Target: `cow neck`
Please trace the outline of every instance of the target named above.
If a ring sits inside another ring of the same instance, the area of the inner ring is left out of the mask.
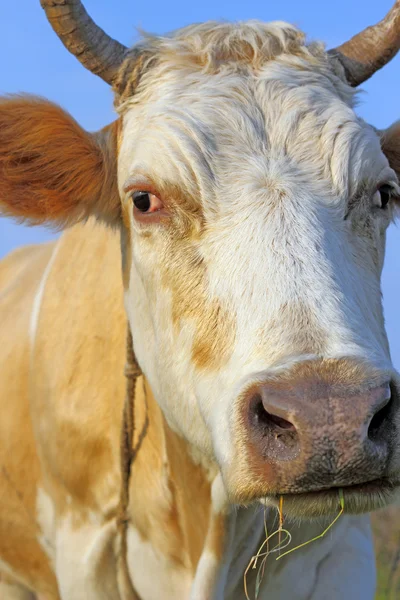
[[[187,451],[186,442],[171,430],[160,412],[161,419],[159,423],[164,432],[168,460],[179,455],[179,466],[186,475],[190,469],[194,484],[195,497],[182,498],[181,493],[188,494],[187,479],[176,483],[175,496],[176,503],[171,512],[186,512],[185,504],[197,511],[192,517],[196,524],[200,523],[201,536],[195,535],[186,516],[186,527],[182,527],[190,532],[190,549],[184,548],[188,559],[182,561],[192,572],[194,578],[191,597],[208,597],[217,589],[224,589],[234,548],[233,539],[237,512],[229,510],[220,474],[210,479],[203,467],[195,464]],[[125,375],[126,379],[126,389],[121,428],[120,453],[121,483],[118,520],[118,528],[120,536],[120,549],[118,557],[118,583],[122,600],[141,600],[133,585],[128,566],[128,546],[127,542],[128,526],[132,521],[134,504],[132,496],[132,473],[137,456],[148,432],[150,423],[149,412],[155,403],[150,391],[148,397],[145,379],[134,353],[131,331],[128,323],[127,330]],[[144,417],[140,418],[138,423],[139,433],[135,436],[136,424],[135,412],[137,396],[137,383],[141,376],[143,384]],[[188,537],[178,526],[179,532],[171,525],[171,534],[176,533],[180,544],[187,545]],[[174,489],[175,484],[171,479],[168,484]],[[176,551],[172,550],[171,556],[176,555]]]

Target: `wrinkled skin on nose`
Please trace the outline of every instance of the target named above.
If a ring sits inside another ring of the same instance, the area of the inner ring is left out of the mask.
[[[255,482],[263,483],[264,495],[303,494],[387,480],[396,437],[396,416],[398,409],[398,400],[394,387],[390,383],[388,375],[351,360],[332,360],[302,362],[283,374],[260,378],[245,391],[240,400],[241,422],[245,431],[242,438],[245,443],[249,469]]]
[[[387,408],[391,398],[390,388],[387,383],[371,390],[366,389],[355,395],[321,382],[314,386],[312,382],[304,382],[295,388],[276,386],[271,381],[251,389],[249,404],[249,425],[255,446],[266,461],[276,462],[280,476],[280,491],[289,492],[303,488],[309,491],[325,487],[351,485],[367,478],[379,478],[386,464],[389,454],[391,426],[388,420],[391,408]],[[287,477],[294,479],[282,485],[287,470]]]

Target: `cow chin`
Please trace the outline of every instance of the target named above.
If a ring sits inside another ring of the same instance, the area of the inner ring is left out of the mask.
[[[265,494],[262,490],[262,484],[255,485],[254,481],[245,483],[242,479],[241,485],[231,489],[231,501],[236,504],[247,506],[258,503],[267,507],[282,508],[284,515],[288,517],[304,519],[312,519],[327,516],[335,517],[342,509],[345,514],[359,514],[371,512],[388,506],[400,498],[400,480],[395,481],[389,478],[382,478],[355,484],[338,487],[334,486],[325,488],[309,487],[277,490],[273,491],[264,484]]]
[[[392,503],[398,496],[399,487],[388,480],[375,480],[361,484],[340,488],[332,488],[316,491],[285,494],[278,494],[258,499],[261,504],[278,508],[281,502],[285,516],[308,519],[326,516],[335,516],[341,511],[343,506],[343,512],[349,514],[362,514],[383,508]]]

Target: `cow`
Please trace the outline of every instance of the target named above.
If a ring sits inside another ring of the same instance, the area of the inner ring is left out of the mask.
[[[117,120],[97,133],[87,133],[61,108],[36,96],[13,96],[0,99],[0,206],[3,214],[34,224],[47,223],[65,230],[58,241],[19,249],[0,263],[1,374],[0,381],[0,598],[26,600],[37,596],[51,600],[237,600],[245,597],[243,575],[279,515],[292,537],[291,550],[316,536],[342,510],[329,534],[278,559],[270,555],[260,587],[253,568],[247,574],[247,595],[277,600],[372,600],[375,590],[375,571],[369,513],[394,501],[400,484],[399,377],[392,364],[383,320],[380,283],[387,225],[394,218],[400,166],[400,128],[396,124],[382,132],[360,119],[354,109],[356,88],[393,57],[400,46],[400,0],[382,21],[328,53],[320,42],[306,43],[304,33],[284,22],[207,23],[190,26],[166,36],[146,36],[130,50],[111,38],[92,21],[79,0],[40,0],[50,22],[63,43],[87,68],[113,86]]]

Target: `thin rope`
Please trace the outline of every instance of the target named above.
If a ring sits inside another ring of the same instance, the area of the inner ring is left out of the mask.
[[[133,342],[130,327],[128,323],[127,331],[126,354],[126,363],[124,372],[126,379],[126,392],[122,418],[120,448],[121,485],[119,511],[118,528],[120,535],[120,545],[119,564],[125,600],[141,600],[133,586],[129,573],[127,551],[127,535],[129,520],[129,486],[133,464],[147,432],[149,422],[146,389],[143,381],[146,410],[145,422],[136,444],[134,446],[135,422],[135,401],[137,380],[142,374],[133,349]]]

